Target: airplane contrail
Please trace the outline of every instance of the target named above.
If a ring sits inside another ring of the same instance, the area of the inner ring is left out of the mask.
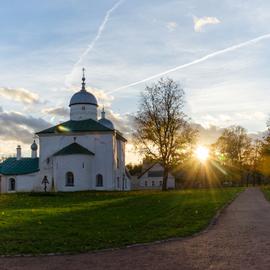
[[[95,46],[96,43],[100,38],[103,32],[110,17],[113,12],[118,8],[121,3],[125,1],[126,0],[120,0],[114,4],[106,13],[104,18],[98,29],[96,36],[94,38],[84,51],[80,56],[76,63],[74,64],[71,73],[68,75],[72,75],[77,67],[78,67],[87,55],[92,51]]]
[[[263,35],[262,35],[258,37],[229,47],[209,54],[197,59],[185,64],[181,65],[175,67],[160,73],[151,76],[141,80],[122,86],[111,91],[107,92],[107,94],[109,94],[125,89],[129,87],[132,87],[155,78],[163,76],[172,72],[180,70],[191,66],[205,61],[209,59],[213,58],[219,55],[239,49],[243,47],[245,47],[258,42],[262,40],[269,39],[270,37],[270,33],[267,34]]]

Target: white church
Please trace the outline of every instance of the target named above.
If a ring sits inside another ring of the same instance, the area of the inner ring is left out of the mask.
[[[28,192],[43,191],[46,184],[48,191],[59,191],[64,192],[90,190],[130,190],[130,180],[127,176],[125,169],[125,148],[126,140],[120,132],[116,130],[112,122],[105,117],[104,108],[101,114],[101,118],[98,119],[97,111],[98,105],[97,100],[94,95],[87,91],[85,87],[85,77],[83,71],[82,85],[81,90],[73,95],[70,101],[70,120],[36,133],[39,140],[39,156],[38,153],[38,146],[35,141],[31,146],[32,153],[31,157],[22,157],[20,145],[17,149],[16,157],[9,158],[0,163],[0,185],[1,193],[12,192]]]

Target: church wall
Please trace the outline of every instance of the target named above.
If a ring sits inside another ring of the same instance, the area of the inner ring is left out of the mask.
[[[85,120],[90,118],[96,121],[97,121],[97,106],[88,104],[75,104],[77,105],[72,105],[70,109],[70,119],[73,120],[77,121],[80,120]]]
[[[163,176],[157,177],[152,177],[147,174],[150,172],[156,172],[163,171],[163,167],[158,163],[156,164],[144,174],[140,177],[139,182],[139,188],[142,189],[160,189],[162,188]],[[170,173],[169,172],[167,183],[167,188],[170,189],[174,189],[175,187],[175,177]]]
[[[9,182],[11,178],[15,178],[15,192],[33,192],[42,191],[42,187],[41,183],[42,179],[39,179],[39,174],[37,171],[37,173],[22,175],[14,175],[2,176],[1,181],[1,193],[5,193],[14,192],[9,190]]]
[[[129,190],[130,188],[130,181],[126,175],[125,170],[125,142],[121,141],[123,140],[118,140],[115,136],[114,141],[114,165],[115,185],[115,189],[120,190]]]
[[[92,174],[92,182],[96,183],[95,182],[96,175],[99,173],[103,175],[104,183],[103,188],[99,187],[92,186],[92,189],[102,189],[111,190],[115,189],[115,175],[114,170],[115,164],[113,156],[113,139],[115,136],[111,133],[97,133],[85,134],[81,133],[80,135],[67,135],[45,136],[40,136],[40,168],[42,176],[47,175],[49,180],[52,179],[53,173],[52,175],[53,169],[52,171],[53,164],[52,155],[59,150],[65,147],[74,142],[74,137],[76,137],[76,142],[94,153],[93,159]]]
[[[54,158],[54,171],[53,175],[54,175],[55,186],[57,191],[72,191],[87,190],[92,189],[93,184],[93,157],[86,155],[70,155],[66,156],[58,156]],[[67,186],[66,181],[67,183],[67,178],[66,174],[69,172],[72,172],[74,176],[74,186]]]

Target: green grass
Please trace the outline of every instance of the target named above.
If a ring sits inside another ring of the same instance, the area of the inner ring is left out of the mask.
[[[261,186],[261,189],[264,194],[266,198],[266,199],[270,201],[270,186],[268,185],[264,186]]]
[[[78,252],[124,246],[129,244],[146,242],[173,237],[191,235],[205,228],[215,214],[224,204],[232,199],[242,189],[236,188],[225,188],[227,189],[193,190],[163,192],[155,191],[122,193],[118,192],[85,192],[52,194],[48,197],[41,194],[9,194],[0,196],[0,254],[15,254],[30,253],[35,254],[55,252]]]

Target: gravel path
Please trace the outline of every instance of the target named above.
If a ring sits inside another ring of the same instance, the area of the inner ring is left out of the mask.
[[[260,190],[255,188],[251,188],[243,192],[239,196],[222,214],[215,225],[208,231],[195,237],[188,238],[184,240],[177,240],[164,243],[147,245],[112,251],[65,256],[24,257],[6,258],[0,258],[0,269],[18,270],[49,269],[62,269],[69,270],[78,269],[82,270],[87,269],[104,269],[109,270],[114,269],[121,270],[130,269],[134,270],[139,269],[163,269],[177,270],[196,269],[204,270],[208,269],[221,270],[229,270],[244,269],[242,270],[270,269],[270,205],[265,199]]]

